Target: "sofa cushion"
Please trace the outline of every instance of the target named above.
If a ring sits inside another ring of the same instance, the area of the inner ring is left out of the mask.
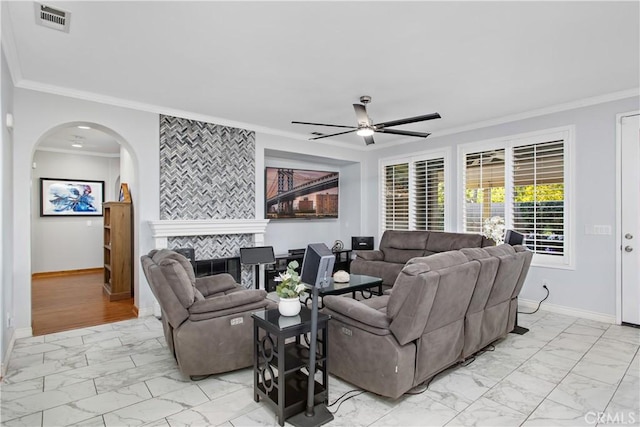
[[[389,230],[384,232],[380,245],[380,249],[384,254],[384,261],[389,262],[403,264],[407,262],[411,258],[424,255],[424,251],[427,245],[427,241],[429,237],[429,232],[424,231],[391,231]]]
[[[482,235],[475,234],[444,232],[430,232],[429,238],[426,246],[426,250],[436,252],[443,252],[465,248],[474,247],[481,247],[482,243]]]
[[[387,305],[387,314],[391,319],[390,331],[402,346],[418,338],[422,333],[430,313],[437,290],[438,276],[437,272],[430,271],[429,267],[423,264],[407,265],[400,274],[397,279]]]
[[[196,298],[195,277],[191,263],[182,255],[169,250],[164,249],[155,253],[152,259],[160,268],[167,282],[179,300],[183,307],[188,308],[193,304]],[[203,296],[199,294],[199,299]]]
[[[407,265],[418,264],[424,264],[426,268],[430,270],[436,270],[462,264],[468,261],[467,257],[462,253],[458,251],[450,251],[448,252],[435,254],[425,257],[417,257],[412,259],[407,262]]]
[[[384,259],[384,255],[381,251],[377,250],[356,250],[354,252],[356,256],[368,261],[383,261]]]
[[[476,260],[487,259],[492,257],[491,254],[482,248],[464,248],[459,251],[461,252],[466,256],[468,260]]]
[[[265,290],[254,290],[244,289],[244,290],[220,296],[205,299],[205,300],[194,303],[189,309],[189,314],[198,314],[222,310],[245,305],[256,302],[261,302],[266,298],[267,294]]]
[[[501,245],[490,247],[492,246],[483,248],[486,252],[493,256],[510,255],[512,255],[516,253],[516,251],[513,246],[512,246],[508,244],[501,244]]]
[[[343,316],[352,319],[365,325],[380,329],[388,329],[389,325],[389,320],[385,312],[385,307],[388,297],[380,297],[369,300],[365,300],[364,302],[348,298],[337,296],[327,296],[323,298],[323,303],[327,311],[338,313]],[[365,304],[369,301],[375,302],[373,304]]]
[[[357,258],[350,264],[350,272],[353,274],[359,274],[382,278],[384,286],[393,286],[394,283],[400,272],[404,266],[404,264],[390,263],[383,261],[367,261]]]

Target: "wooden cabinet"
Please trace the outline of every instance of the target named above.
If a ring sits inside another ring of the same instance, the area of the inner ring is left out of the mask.
[[[104,234],[104,291],[109,297],[110,301],[125,299],[132,297],[133,272],[132,267],[132,204],[125,202],[108,202],[103,204]]]

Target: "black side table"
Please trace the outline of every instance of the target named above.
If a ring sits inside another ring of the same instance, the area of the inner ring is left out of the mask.
[[[279,425],[283,427],[285,419],[304,411],[306,406],[308,377],[309,349],[305,341],[306,334],[310,332],[311,318],[311,310],[301,306],[301,312],[296,316],[281,316],[278,309],[269,310],[253,313],[254,329],[254,399],[257,403],[262,398],[275,410]],[[328,371],[327,367],[328,335],[327,323],[331,316],[318,312],[318,331],[316,365],[316,372],[321,372],[321,382],[315,381],[315,389],[314,400],[315,404],[328,403]]]

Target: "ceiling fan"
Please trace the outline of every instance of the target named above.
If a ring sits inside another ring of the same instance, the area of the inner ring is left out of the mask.
[[[374,144],[373,134],[377,132],[396,135],[411,136],[424,138],[428,137],[431,133],[426,133],[393,129],[389,128],[401,125],[441,118],[439,114],[435,113],[408,118],[390,121],[374,124],[368,115],[366,109],[366,104],[371,103],[371,97],[365,95],[360,97],[361,104],[353,104],[358,124],[354,126],[292,121],[293,124],[297,124],[343,128],[351,129],[347,131],[313,137],[309,140],[314,140],[336,136],[353,132],[364,138],[366,145]]]

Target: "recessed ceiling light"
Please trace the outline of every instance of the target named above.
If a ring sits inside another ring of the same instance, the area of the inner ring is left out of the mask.
[[[77,126],[77,128],[87,130],[92,128],[89,126],[84,125],[81,125]]]
[[[73,142],[72,147],[80,148],[83,148],[83,144],[81,143],[74,143]]]

